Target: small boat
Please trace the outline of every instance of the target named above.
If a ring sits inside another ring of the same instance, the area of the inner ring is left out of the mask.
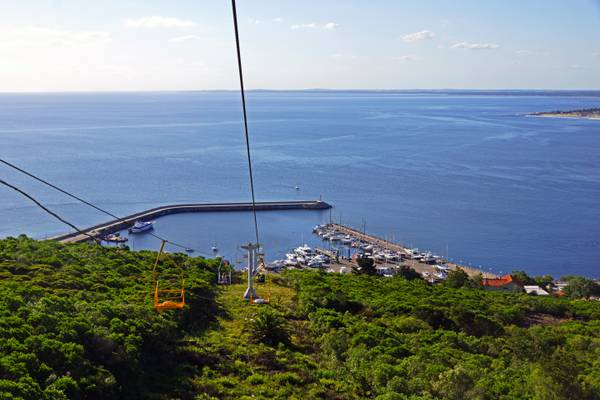
[[[422,258],[421,262],[429,264],[434,263],[435,263],[436,259],[433,257],[431,253],[426,253]]]
[[[304,246],[300,246],[295,249],[294,248],[294,253],[304,257],[313,255],[313,251],[311,247],[306,244],[302,245]]]
[[[282,269],[285,265],[286,260],[275,260],[267,265],[266,268],[272,270],[278,270]]]
[[[108,242],[115,242],[120,243],[129,241],[127,240],[129,239],[125,237],[121,237],[119,233],[114,233],[116,234],[110,234],[105,237],[104,240]]]
[[[297,260],[293,259],[286,259],[284,262],[284,266],[289,267],[296,267],[298,264]]]
[[[323,224],[319,225],[316,225],[313,229],[313,233],[320,233],[325,227],[325,225],[321,225]]]
[[[189,253],[195,252],[194,251],[194,249],[190,248],[186,248],[185,251]]]
[[[213,252],[217,252],[218,251],[218,247],[216,246],[212,246],[211,248]]]
[[[149,221],[145,222],[146,221],[136,221],[133,226],[129,229],[129,233],[141,233],[149,231],[153,229],[153,222]]]
[[[296,191],[297,190],[300,190],[300,187],[299,186],[295,186]]]

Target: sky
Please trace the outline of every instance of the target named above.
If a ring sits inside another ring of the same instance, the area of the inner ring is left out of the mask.
[[[457,0],[408,1],[396,0],[238,0],[238,14],[246,86],[250,89],[300,89],[319,88],[342,89],[600,89],[600,0],[505,0],[501,1]],[[0,0],[0,92],[190,90],[236,89],[238,85],[230,0]]]

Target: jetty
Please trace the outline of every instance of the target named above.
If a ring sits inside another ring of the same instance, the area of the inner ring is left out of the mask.
[[[348,226],[335,223],[330,223],[325,225],[326,229],[333,230],[352,237],[359,240],[364,243],[369,244],[383,250],[394,252],[401,255],[403,259],[401,262],[409,266],[422,274],[425,272],[432,274],[437,271],[433,265],[416,260],[411,259],[411,249],[408,247],[356,229]],[[484,271],[476,268],[458,264],[445,260],[445,265],[451,270],[461,269],[471,276],[476,276],[481,274],[484,278],[498,278],[499,276],[493,273]]]
[[[55,236],[48,239],[64,243],[77,243],[90,241],[92,237],[100,239],[130,227],[137,221],[149,221],[167,215],[181,213],[216,212],[253,211],[253,207],[252,203],[246,202],[241,203],[201,203],[185,204],[167,205],[150,209],[133,214],[90,227],[82,230],[84,234],[77,232],[73,232]],[[308,200],[304,201],[287,201],[255,202],[256,211],[300,210],[321,210],[330,209],[331,205],[326,202],[319,200]]]
[[[363,242],[371,244],[382,248],[388,250],[398,252],[405,255],[410,255],[407,247],[389,241],[373,235],[371,235],[353,228],[335,223],[331,223],[327,225],[327,226],[338,231],[356,238]]]

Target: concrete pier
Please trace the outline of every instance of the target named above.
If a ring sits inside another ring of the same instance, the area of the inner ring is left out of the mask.
[[[347,226],[334,223],[328,223],[327,227],[357,238],[363,242],[371,244],[378,247],[403,254],[406,258],[402,263],[407,265],[414,269],[420,273],[427,272],[432,273],[436,272],[432,265],[426,264],[409,258],[410,254],[408,247],[401,245]],[[480,274],[484,277],[489,278],[497,278],[499,276],[490,272],[483,271],[476,268],[456,264],[456,263],[447,262],[448,267],[452,270],[461,269],[471,276],[476,276]]]
[[[93,237],[101,238],[108,235],[130,227],[137,221],[149,221],[162,216],[179,213],[216,212],[247,211],[252,211],[252,203],[198,203],[196,204],[188,204],[168,205],[147,210],[90,227],[82,230],[84,232]],[[331,208],[331,205],[321,200],[309,200],[307,201],[286,201],[264,202],[256,202],[256,211],[295,210],[322,210]],[[89,236],[75,232],[65,234],[52,237],[49,240],[54,240],[64,243],[76,243],[90,241]]]

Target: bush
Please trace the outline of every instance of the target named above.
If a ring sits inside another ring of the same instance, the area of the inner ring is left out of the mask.
[[[250,321],[249,328],[249,333],[253,341],[267,344],[273,346],[279,344],[279,343],[288,344],[290,339],[287,322],[282,314],[269,306],[259,306]]]

